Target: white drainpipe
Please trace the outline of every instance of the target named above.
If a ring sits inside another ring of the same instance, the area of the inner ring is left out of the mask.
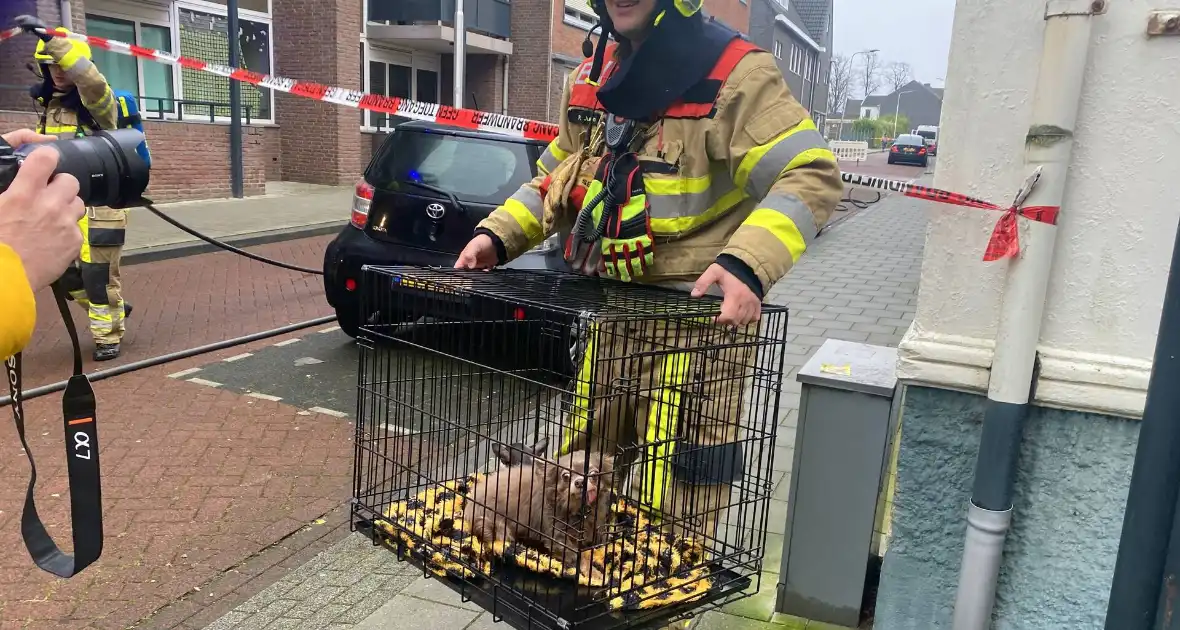
[[[1012,519],[1014,482],[1023,429],[1032,396],[1036,356],[1055,245],[1057,227],[1029,222],[1021,237],[1023,251],[1009,265],[990,376],[988,399],[967,519],[967,530],[953,618],[953,630],[989,630],[1004,544]],[[1106,0],[1049,0],[1046,6],[1044,40],[1025,151],[1026,174],[1031,175],[1040,168],[1040,180],[1024,202],[1025,206],[1061,206],[1073,144],[1073,135],[1090,44],[1092,17],[1106,12]]]
[[[501,114],[508,115],[508,110],[509,82],[510,56],[506,55],[505,54],[503,64],[502,98]]]
[[[59,0],[59,8],[61,15],[61,26],[73,32],[72,13],[71,0]]]

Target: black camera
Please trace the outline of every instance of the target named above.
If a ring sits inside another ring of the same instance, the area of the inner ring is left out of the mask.
[[[110,131],[99,131],[90,136],[49,142],[25,144],[15,150],[0,141],[0,193],[8,189],[24,159],[39,146],[53,146],[60,154],[55,174],[66,173],[73,175],[81,185],[78,195],[87,206],[103,206],[120,209],[139,202],[149,183],[150,167],[138,153],[137,148],[144,140],[144,135],[136,129],[121,129]]]

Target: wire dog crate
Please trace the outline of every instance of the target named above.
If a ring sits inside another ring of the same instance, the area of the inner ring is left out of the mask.
[[[498,270],[493,272],[368,266],[361,284],[361,306],[366,322],[360,334],[353,523],[449,585],[515,628],[604,629],[650,627],[740,598],[760,576],[765,542],[786,330],[786,308],[766,306],[760,321],[742,328],[715,326],[720,299],[558,272]]]

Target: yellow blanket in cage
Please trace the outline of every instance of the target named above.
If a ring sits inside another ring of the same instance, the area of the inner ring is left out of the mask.
[[[483,476],[474,474],[464,479],[445,482],[442,487],[427,489],[411,499],[394,503],[385,511],[385,520],[377,520],[376,525],[399,541],[431,571],[440,576],[455,575],[470,579],[478,574],[491,575],[493,562],[498,559],[541,574],[570,579],[577,578],[581,585],[606,589],[611,610],[647,609],[695,600],[707,594],[713,584],[708,567],[702,566],[703,546],[697,541],[662,531],[640,512],[633,501],[617,498],[613,504],[612,543],[594,550],[593,564],[602,574],[595,581],[588,575],[578,576],[577,567],[564,567],[560,560],[523,545],[497,543],[487,550],[468,530],[462,516],[467,490]]]

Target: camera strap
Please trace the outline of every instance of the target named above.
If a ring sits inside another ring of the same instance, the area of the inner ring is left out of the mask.
[[[30,465],[30,477],[21,518],[21,533],[26,547],[37,567],[59,577],[68,578],[79,573],[100,557],[104,540],[101,507],[101,491],[95,396],[89,380],[83,372],[83,363],[78,334],[69,310],[64,287],[55,281],[52,286],[54,297],[70,337],[74,356],[73,374],[67,383],[62,402],[70,502],[72,536],[74,556],[67,555],[59,548],[47,531],[37,512],[34,496],[37,473],[32,454],[26,437],[21,389],[21,354],[17,353],[5,362],[11,394],[13,414],[17,431]]]

